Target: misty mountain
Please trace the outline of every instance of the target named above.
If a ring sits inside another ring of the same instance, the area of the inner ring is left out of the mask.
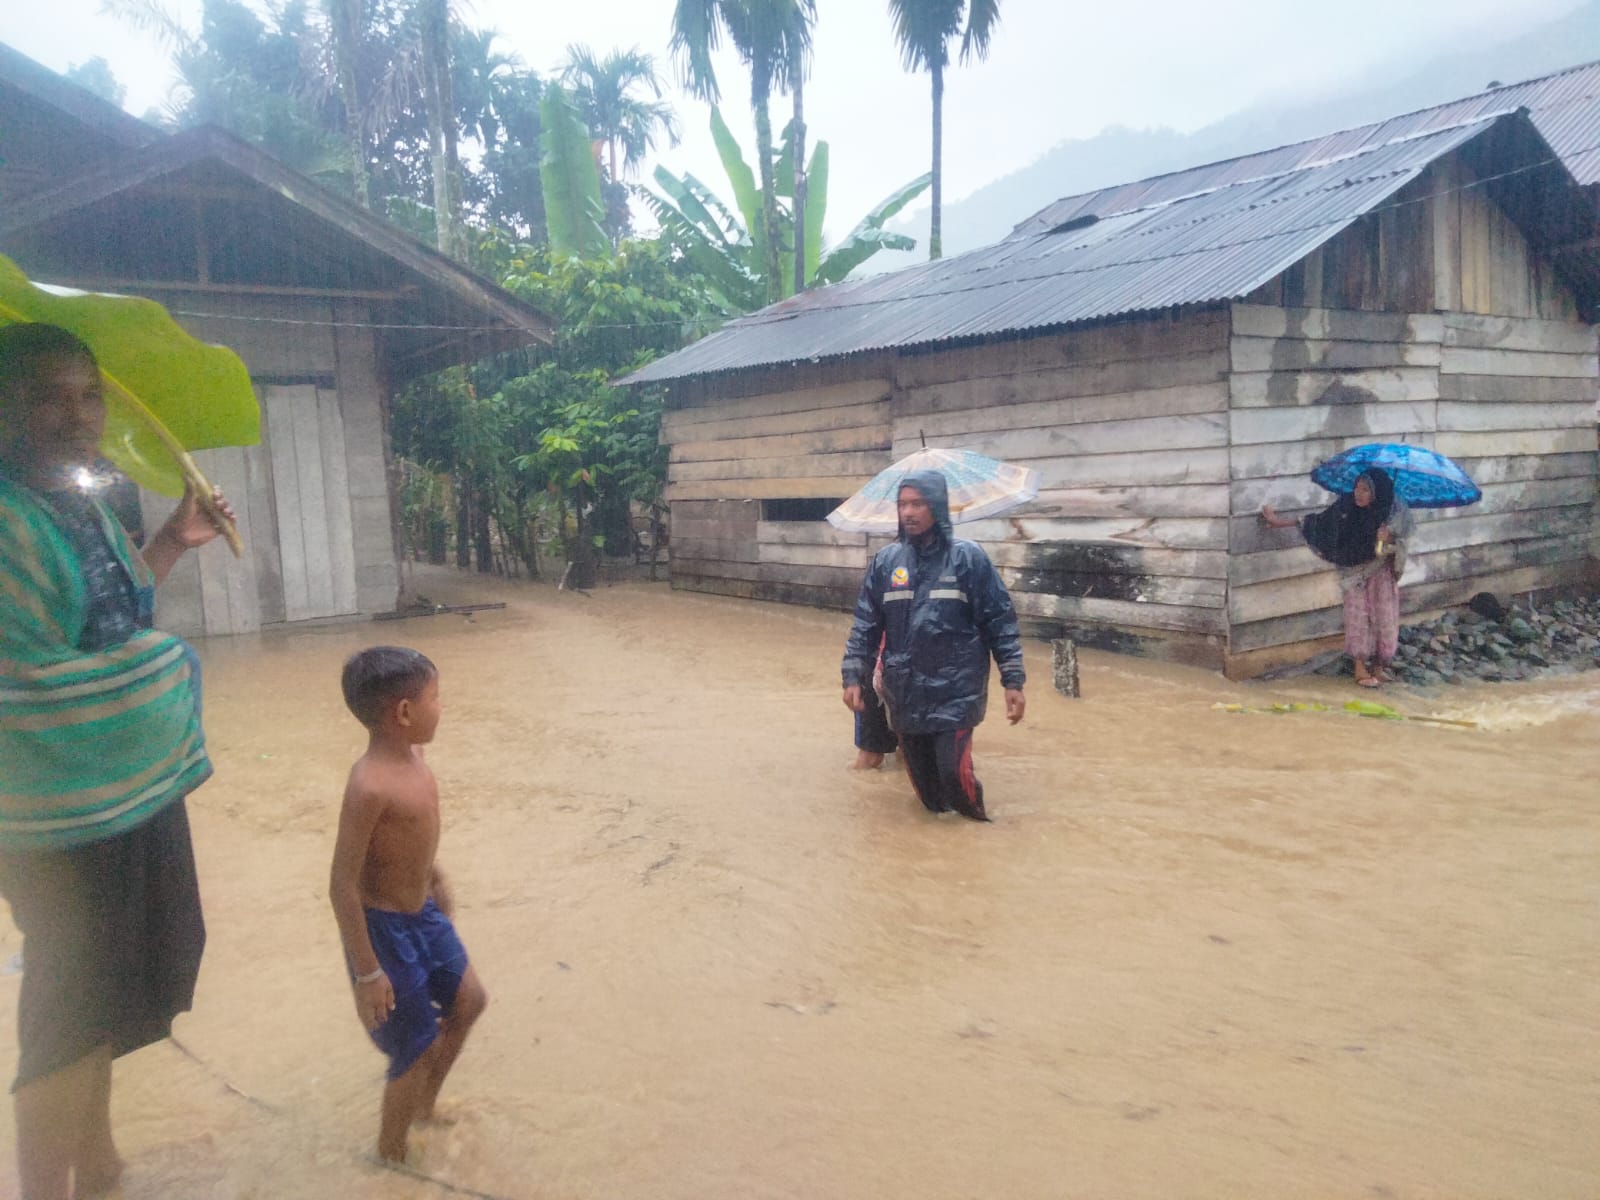
[[[1590,0],[1576,11],[1503,44],[1397,68],[1393,63],[1365,74],[1339,90],[1305,103],[1275,103],[1256,105],[1187,135],[1168,129],[1109,128],[1095,137],[1061,142],[1025,168],[995,180],[944,209],[944,245],[947,256],[999,241],[1019,222],[1059,198],[1284,145],[1438,104],[1484,90],[1494,83],[1517,83],[1600,58],[1600,0]],[[920,242],[917,252],[879,254],[871,262],[869,272],[895,270],[925,260],[928,212],[925,207],[892,223],[890,227],[913,235]]]

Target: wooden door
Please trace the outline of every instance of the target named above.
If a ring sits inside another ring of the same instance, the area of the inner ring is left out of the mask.
[[[357,613],[354,546],[343,424],[335,392],[308,385],[267,386],[263,403],[268,428],[286,620],[292,621]]]

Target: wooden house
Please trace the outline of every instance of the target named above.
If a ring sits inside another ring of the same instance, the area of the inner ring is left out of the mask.
[[[239,516],[247,556],[235,561],[221,545],[185,559],[161,592],[163,627],[192,634],[246,633],[264,625],[393,610],[401,587],[394,477],[385,420],[391,395],[419,375],[550,337],[549,319],[485,280],[259,151],[213,127],[166,135],[0,46],[0,249],[37,280],[85,289],[149,296],[165,305],[192,334],[238,351],[258,388],[263,418],[260,445],[197,453],[202,470],[227,492]],[[146,495],[146,517],[159,522],[173,502]]]
[[[1482,591],[1519,592],[1574,583],[1592,570],[1596,541],[1596,317],[1600,299],[1600,64],[1346,133],[1061,201],[1021,224],[1003,243],[954,258],[804,294],[740,320],[625,380],[667,387],[674,586],[753,598],[848,608],[875,542],[835,530],[822,519],[833,504],[918,444],[965,447],[1039,470],[1038,502],[1005,517],[958,527],[994,558],[1032,632],[1254,673],[1336,643],[1341,620],[1333,574],[1287,531],[1270,531],[1256,516],[1263,501],[1297,512],[1328,502],[1306,472],[1337,450],[1372,440],[1418,442],[1459,459],[1484,487],[1479,505],[1422,514],[1402,592],[1407,612],[1438,610]]]

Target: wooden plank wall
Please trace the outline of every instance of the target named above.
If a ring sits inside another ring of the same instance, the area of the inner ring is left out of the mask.
[[[962,525],[961,534],[981,543],[999,566],[1031,633],[1070,632],[1086,642],[1221,665],[1225,641],[1229,505],[1229,313],[1220,308],[989,345],[901,357],[890,365],[893,380],[812,379],[814,386],[781,391],[724,397],[703,384],[664,419],[662,437],[671,446],[672,570],[678,588],[847,608],[878,540],[840,533],[820,522],[763,522],[760,501],[771,497],[845,497],[888,463],[922,444],[964,447],[1034,467],[1042,474],[1039,500],[1005,519]]]
[[[1457,155],[1440,159],[1376,212],[1362,218],[1245,299],[1251,304],[1292,308],[1408,313],[1449,311],[1572,322],[1579,321],[1576,293],[1556,272],[1548,256],[1533,252],[1521,231],[1475,182],[1474,170]]]
[[[1220,665],[1226,628],[1225,602],[1228,538],[1228,313],[1215,310],[1148,318],[1043,337],[902,358],[896,370],[892,451],[897,458],[923,444],[960,447],[1034,468],[1042,478],[1037,502],[1001,519],[963,524],[959,534],[982,544],[1002,573],[1028,631],[1051,636],[1066,632],[1088,643]]]
[[[890,462],[890,382],[885,378],[849,379],[845,369],[789,390],[725,400],[704,394],[664,415],[661,439],[670,445],[668,496],[671,507],[671,561],[674,587],[752,598],[843,608],[852,603],[869,555],[865,536],[840,533],[824,522],[764,521],[761,501],[775,499],[843,499]]]
[[[1404,612],[1421,612],[1463,602],[1477,591],[1513,592],[1571,582],[1583,574],[1595,512],[1597,359],[1594,329],[1572,322],[1453,312],[1408,315],[1240,305],[1233,308],[1230,393],[1232,440],[1229,593],[1230,669],[1242,675],[1304,650],[1281,651],[1340,632],[1339,596],[1332,571],[1304,547],[1295,531],[1269,531],[1256,517],[1263,501],[1293,515],[1327,503],[1329,496],[1305,477],[1315,463],[1343,448],[1374,440],[1410,442],[1434,448],[1460,461],[1484,489],[1481,503],[1461,510],[1421,511],[1401,596]]]

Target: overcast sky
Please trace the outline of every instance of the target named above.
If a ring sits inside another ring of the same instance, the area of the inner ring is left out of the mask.
[[[1060,140],[1091,135],[1109,125],[1196,129],[1261,99],[1314,97],[1385,63],[1418,63],[1436,54],[1505,39],[1577,7],[1578,0],[1348,0],[1313,6],[1298,0],[1130,0],[1098,5],[1074,0],[1001,0],[1001,22],[986,62],[952,70],[947,80],[945,128],[946,197],[952,201],[1029,162]],[[880,198],[928,168],[928,79],[902,70],[883,0],[818,0],[814,71],[806,93],[808,128],[830,142],[832,160],[828,233],[838,237]],[[127,107],[138,115],[165,102],[173,79],[167,54],[156,41],[101,13],[99,0],[0,0],[0,40],[57,70],[102,55],[128,90]],[[469,24],[500,30],[503,47],[542,73],[559,65],[570,42],[586,42],[598,50],[635,46],[658,55],[675,83],[676,71],[666,58],[672,0],[464,0],[459,9]],[[672,170],[689,170],[725,194],[728,188],[710,140],[705,105],[673,92],[687,134],[683,145],[660,156]],[[747,146],[752,141],[742,72],[731,58],[719,67],[727,119]],[[197,29],[200,0],[169,0],[167,7]]]

